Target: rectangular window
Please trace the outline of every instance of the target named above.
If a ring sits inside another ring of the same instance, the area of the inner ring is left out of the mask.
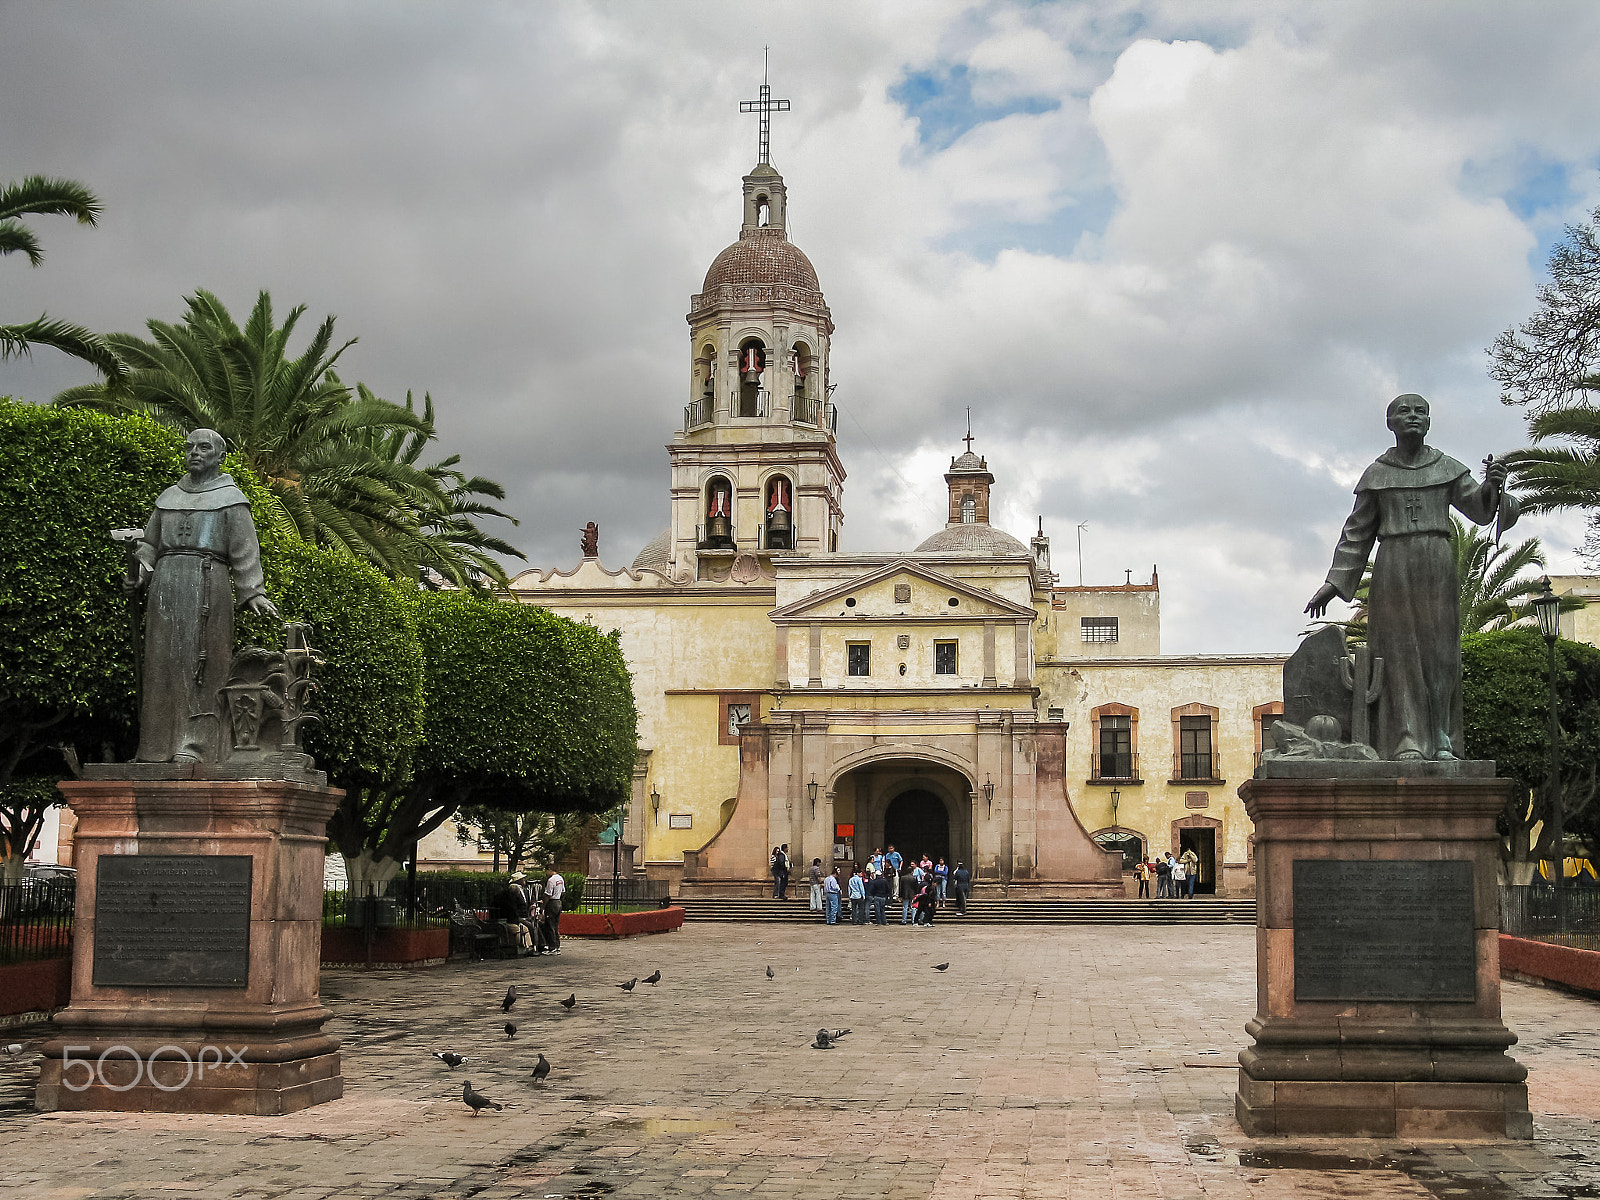
[[[1210,716],[1180,717],[1180,779],[1213,779],[1212,724]]]
[[[1126,716],[1102,716],[1100,720],[1099,777],[1105,779],[1133,779],[1133,761],[1131,735],[1131,718]]]
[[[1081,641],[1087,643],[1093,642],[1104,643],[1114,643],[1118,641],[1118,617],[1082,617],[1080,621]]]
[[[848,675],[853,676],[870,676],[870,643],[851,643],[847,645],[848,659]]]
[[[940,675],[954,675],[958,673],[958,641],[936,641],[934,645],[935,657],[935,674]]]

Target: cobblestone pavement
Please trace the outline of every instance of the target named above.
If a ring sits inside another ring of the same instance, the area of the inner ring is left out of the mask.
[[[954,922],[931,928],[708,926],[623,942],[568,941],[561,957],[410,972],[325,972],[323,986],[345,1044],[345,1099],[282,1119],[30,1112],[17,1106],[34,1067],[0,1058],[1,1197],[370,1197],[596,1197],[745,1195],[803,1200],[1091,1197],[1407,1197],[1474,1200],[1600,1196],[1600,1004],[1517,984],[1506,985],[1507,1021],[1523,1038],[1515,1053],[1530,1066],[1535,1143],[1250,1142],[1232,1122],[1233,1062],[1254,1004],[1253,930],[1236,928],[962,927]],[[506,1107],[474,1118],[459,1098],[463,1078]],[[499,1000],[511,980],[519,986],[516,1041],[505,1041]],[[807,1048],[818,1027],[852,1029],[836,1051]],[[658,969],[663,982],[625,994],[613,984]],[[428,1053],[448,1047],[471,1060],[454,1073]],[[529,1079],[539,1049],[555,1064],[546,1085]],[[554,1001],[575,990],[579,1005],[568,1015]]]

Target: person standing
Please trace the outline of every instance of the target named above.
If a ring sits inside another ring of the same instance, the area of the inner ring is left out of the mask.
[[[1168,854],[1157,857],[1155,870],[1157,882],[1156,893],[1156,898],[1167,898],[1170,893],[1170,867]]]
[[[1150,890],[1149,881],[1151,870],[1151,864],[1142,856],[1136,868],[1136,875],[1138,883],[1138,898],[1150,899]]]
[[[873,923],[881,926],[886,925],[886,909],[890,888],[887,878],[881,871],[873,875],[868,885],[868,895]]]
[[[810,910],[820,912],[824,910],[823,881],[823,872],[820,858],[814,858],[813,862],[809,869],[808,876],[810,887]]]
[[[971,876],[969,870],[964,866],[964,862],[958,860],[955,870],[952,875],[952,881],[956,894],[957,913],[962,916],[966,915],[971,882]]]
[[[933,876],[930,872],[926,877],[916,897],[916,924],[930,928],[933,923],[937,905],[937,887]]]
[[[864,873],[860,871],[854,871],[851,875],[848,887],[851,907],[851,919],[853,925],[865,925],[867,913],[866,896]]]
[[[1192,846],[1184,849],[1179,861],[1183,868],[1186,885],[1186,898],[1192,899],[1194,892],[1196,877],[1198,873],[1199,859]]]
[[[903,863],[902,856],[898,853],[893,844],[888,844],[885,860],[891,875],[891,898],[900,900],[900,879]]]
[[[1170,862],[1171,882],[1171,898],[1183,898],[1186,875],[1186,870],[1182,861],[1172,857]]]
[[[778,900],[787,900],[787,888],[791,872],[791,867],[788,843],[780,845],[778,856],[779,877]]]
[[[939,900],[943,903],[947,898],[947,892],[949,868],[945,860],[941,855],[933,868],[935,879],[937,884]]]
[[[908,861],[904,865],[901,873],[897,876],[898,886],[898,894],[902,904],[902,925],[910,924],[912,913],[912,907],[916,892],[915,868]]]
[[[560,914],[564,911],[565,881],[561,874],[553,870],[546,882],[544,901],[547,926],[547,940],[551,948],[550,953],[557,954],[561,953],[560,924]]]
[[[774,846],[769,857],[769,872],[772,877],[773,884],[772,889],[772,898],[778,899],[780,894],[780,846]]]
[[[824,883],[825,901],[825,922],[829,925],[835,925],[838,921],[841,899],[838,875],[839,869],[835,867],[832,872],[827,876]]]

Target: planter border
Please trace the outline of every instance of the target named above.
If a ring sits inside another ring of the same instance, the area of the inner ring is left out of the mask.
[[[1600,952],[1529,939],[1501,933],[1499,937],[1500,972],[1503,977],[1537,985],[1557,988],[1591,998],[1600,998]]]

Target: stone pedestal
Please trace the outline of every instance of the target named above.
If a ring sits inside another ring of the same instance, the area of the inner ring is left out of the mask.
[[[78,820],[74,858],[78,873],[71,1005],[55,1017],[60,1036],[44,1045],[45,1062],[35,1101],[40,1110],[120,1110],[281,1115],[343,1095],[338,1042],[321,1031],[331,1013],[318,1000],[325,826],[343,793],[310,783],[279,780],[100,779],[62,783],[61,787]]]
[[[1498,956],[1497,817],[1514,782],[1493,777],[1493,764],[1357,763],[1359,777],[1316,778],[1304,763],[1280,771],[1302,777],[1254,778],[1239,789],[1255,828],[1258,896],[1258,1012],[1246,1027],[1256,1043],[1241,1053],[1236,1116],[1246,1134],[1407,1138],[1530,1138],[1525,1069],[1505,1052],[1517,1040],[1502,1022]]]

